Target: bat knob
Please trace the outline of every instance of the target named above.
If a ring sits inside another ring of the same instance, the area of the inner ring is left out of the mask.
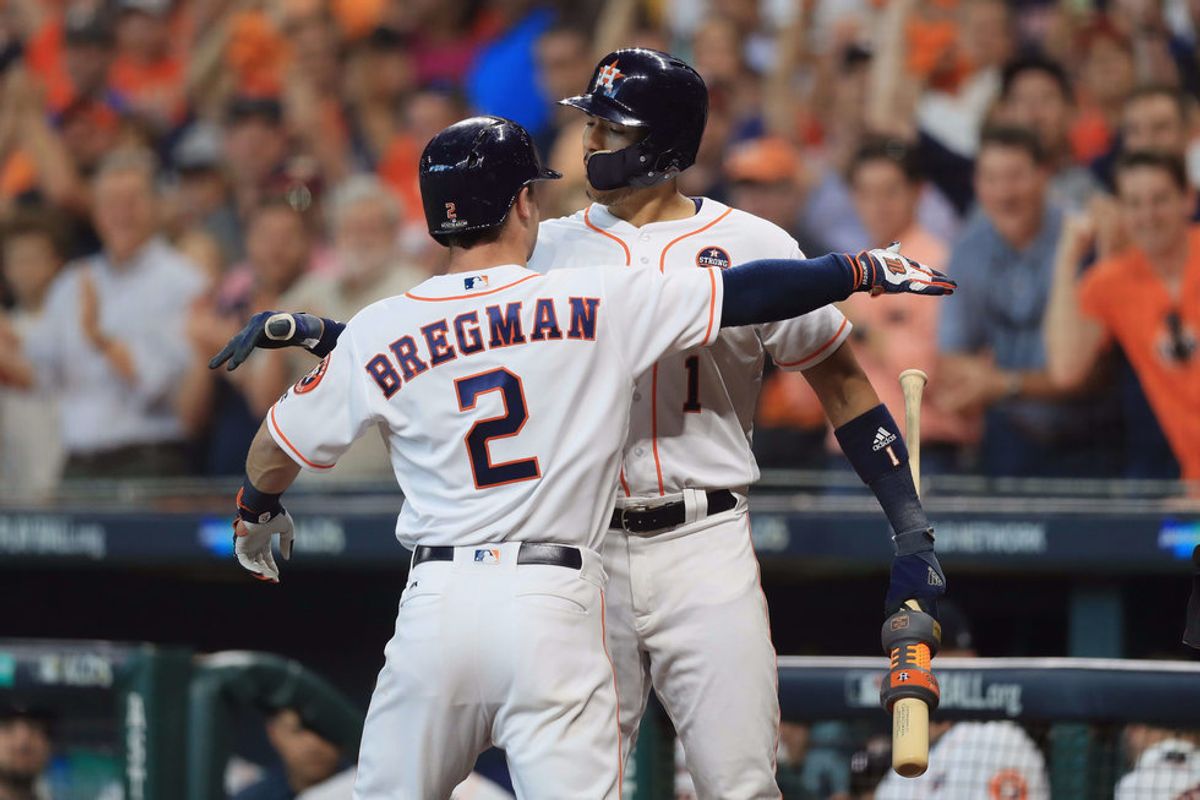
[[[265,327],[265,331],[267,338],[273,341],[285,341],[292,338],[296,332],[296,321],[292,314],[285,313],[279,313],[271,316],[267,321]]]

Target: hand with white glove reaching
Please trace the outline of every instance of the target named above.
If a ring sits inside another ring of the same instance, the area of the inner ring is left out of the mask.
[[[885,293],[906,293],[930,295],[950,295],[958,285],[949,276],[901,255],[899,242],[894,242],[888,248],[864,251],[856,255],[844,254],[851,263],[854,281],[854,291],[870,292],[874,296]]]
[[[254,574],[259,580],[280,583],[280,573],[272,552],[272,542],[275,534],[279,534],[279,550],[284,560],[290,560],[294,537],[294,523],[289,513],[276,501],[273,508],[261,508],[253,511],[245,502],[245,489],[237,495],[237,515],[233,521],[235,554],[242,567]]]

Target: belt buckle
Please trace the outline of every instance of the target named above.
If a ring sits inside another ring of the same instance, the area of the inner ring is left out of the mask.
[[[621,528],[625,532],[630,533],[635,532],[630,530],[627,516],[630,512],[639,513],[645,512],[651,510],[651,506],[644,504],[638,505],[626,506],[619,509],[619,516]]]

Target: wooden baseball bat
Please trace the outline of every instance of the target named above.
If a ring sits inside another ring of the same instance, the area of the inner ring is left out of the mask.
[[[903,777],[912,778],[923,775],[928,766],[929,744],[929,709],[925,702],[914,697],[897,700],[893,708],[893,732],[892,765],[895,772]],[[920,479],[920,410],[923,391],[928,378],[925,372],[918,369],[907,369],[899,377],[904,399],[906,424],[906,441],[914,484],[919,495],[921,486]],[[907,602],[910,609],[919,611],[919,607],[913,599]]]

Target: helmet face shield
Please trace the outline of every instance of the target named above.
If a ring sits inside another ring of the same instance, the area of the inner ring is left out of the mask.
[[[602,59],[594,71],[587,93],[558,101],[615,124],[648,129],[648,135],[636,144],[618,151],[595,153],[587,159],[588,182],[596,189],[605,190],[627,186],[642,187],[654,185],[670,178],[694,163],[707,117],[708,97],[704,82],[695,70],[681,60],[662,52],[639,48],[628,48],[611,53]]]
[[[439,132],[426,146],[420,160],[419,176],[422,201],[430,234],[441,243],[445,243],[441,237],[491,228],[502,224],[521,189],[535,181],[559,179],[560,174],[543,166],[529,133],[520,124],[498,117],[482,116],[461,121]]]

